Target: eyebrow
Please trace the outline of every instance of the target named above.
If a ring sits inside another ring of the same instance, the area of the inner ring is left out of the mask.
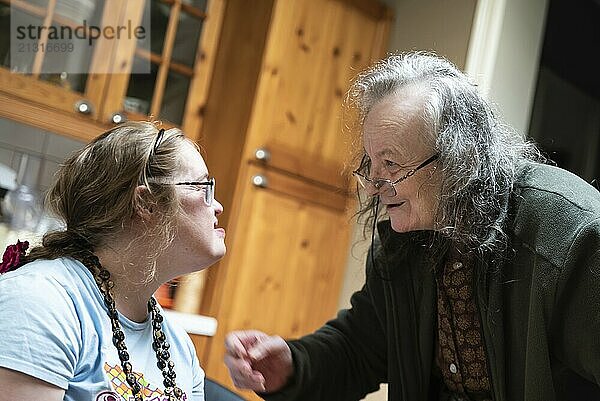
[[[386,148],[376,153],[376,156],[396,156],[398,152],[394,152],[391,148]]]

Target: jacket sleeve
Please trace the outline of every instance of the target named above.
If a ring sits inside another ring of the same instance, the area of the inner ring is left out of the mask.
[[[582,227],[577,234],[570,248],[560,273],[554,312],[553,317],[553,328],[556,357],[577,374],[590,382],[600,386],[600,235],[600,219],[596,219]]]
[[[361,290],[353,294],[350,309],[340,311],[335,319],[328,322],[314,333],[288,343],[292,351],[294,366],[294,377],[282,392],[261,396],[270,401],[309,401],[349,401],[362,399],[365,395],[378,389],[380,383],[387,381],[386,335],[381,316],[384,312],[382,281],[368,264],[367,269],[367,281]],[[374,294],[381,298],[379,302],[374,301]]]

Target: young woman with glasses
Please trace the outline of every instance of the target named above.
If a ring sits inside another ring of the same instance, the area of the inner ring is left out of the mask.
[[[388,400],[395,401],[471,400],[475,401],[600,400],[600,197],[597,190],[574,175],[545,163],[534,146],[501,122],[468,78],[448,61],[430,54],[411,53],[387,57],[359,76],[350,90],[349,99],[358,108],[362,131],[356,175],[363,214],[373,226],[371,247],[367,260],[367,283],[351,298],[351,306],[314,333],[290,342],[258,331],[236,331],[227,336],[225,362],[237,387],[255,390],[266,400],[354,401],[378,389],[381,383],[388,383]]]
[[[47,197],[47,205],[64,223],[64,229],[45,234],[42,244],[26,252],[26,243],[19,243],[7,249],[0,271],[0,400],[22,401],[45,400],[49,401],[70,400],[116,401],[120,400],[203,401],[204,375],[188,335],[165,317],[153,296],[158,287],[176,277],[207,268],[225,255],[224,230],[218,227],[218,216],[224,209],[214,198],[215,184],[197,147],[177,129],[159,129],[151,122],[127,122],[101,135],[70,157],[60,169]]]

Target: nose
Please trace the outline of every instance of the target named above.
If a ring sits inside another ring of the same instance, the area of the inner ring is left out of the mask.
[[[212,206],[214,210],[216,215],[218,215],[222,214],[224,209],[222,204],[215,199],[213,200],[213,204]]]

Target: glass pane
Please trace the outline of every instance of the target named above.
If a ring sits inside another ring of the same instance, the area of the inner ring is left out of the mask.
[[[37,34],[34,28],[43,26],[43,19],[20,10],[16,6],[4,11],[9,13],[9,21],[5,27],[11,27],[11,31],[8,32],[7,37],[2,39],[8,41],[11,51],[4,55],[1,61],[2,65],[8,66],[13,72],[31,73],[35,56],[40,49],[38,45]],[[29,31],[28,27],[32,27],[32,31]]]
[[[152,52],[161,55],[170,12],[170,5],[164,4],[157,0],[152,0],[150,6],[150,14],[148,17],[148,13],[144,13],[142,20],[142,26],[146,27],[150,26],[150,36],[139,41],[138,46],[145,49],[148,49]],[[146,43],[149,39],[151,44]]]
[[[182,0],[182,3],[196,8],[204,12],[206,12],[206,8],[207,0]]]
[[[199,40],[203,24],[203,20],[184,12],[182,9],[179,19],[178,27],[172,53],[172,62],[181,63],[187,66],[192,67],[194,63]]]
[[[29,5],[31,5],[36,7],[40,7],[46,9],[48,5],[49,1],[50,0],[23,0]]]
[[[5,67],[9,67],[10,63],[10,10],[10,6],[4,3],[0,3],[0,65]]]
[[[101,18],[104,2],[103,0],[58,0],[56,4],[55,15],[66,18],[71,21],[79,25],[84,23],[85,20],[87,26],[92,26],[90,25],[98,26]]]
[[[153,95],[158,69],[158,65],[154,64],[151,64],[151,72],[148,74],[131,74],[129,84],[123,106],[124,111],[146,114],[150,113],[150,107]],[[140,63],[145,62],[137,57],[134,58],[134,63]]]
[[[86,72],[90,69],[93,51],[93,47],[88,45],[85,41],[79,40],[69,40],[67,35],[62,39],[49,39],[47,43],[45,55],[40,76],[40,79],[74,91],[84,92],[87,76]],[[59,30],[65,26],[54,23],[52,26]]]
[[[188,77],[169,71],[160,113],[160,117],[176,124],[181,125],[183,121],[183,117],[185,106],[187,100],[190,81]]]
[[[70,90],[77,92],[83,93],[84,92],[88,74],[70,74],[66,72],[62,72],[60,73],[41,73],[39,77],[41,81],[42,80],[61,87]],[[44,63],[44,68],[46,68],[46,63]]]

